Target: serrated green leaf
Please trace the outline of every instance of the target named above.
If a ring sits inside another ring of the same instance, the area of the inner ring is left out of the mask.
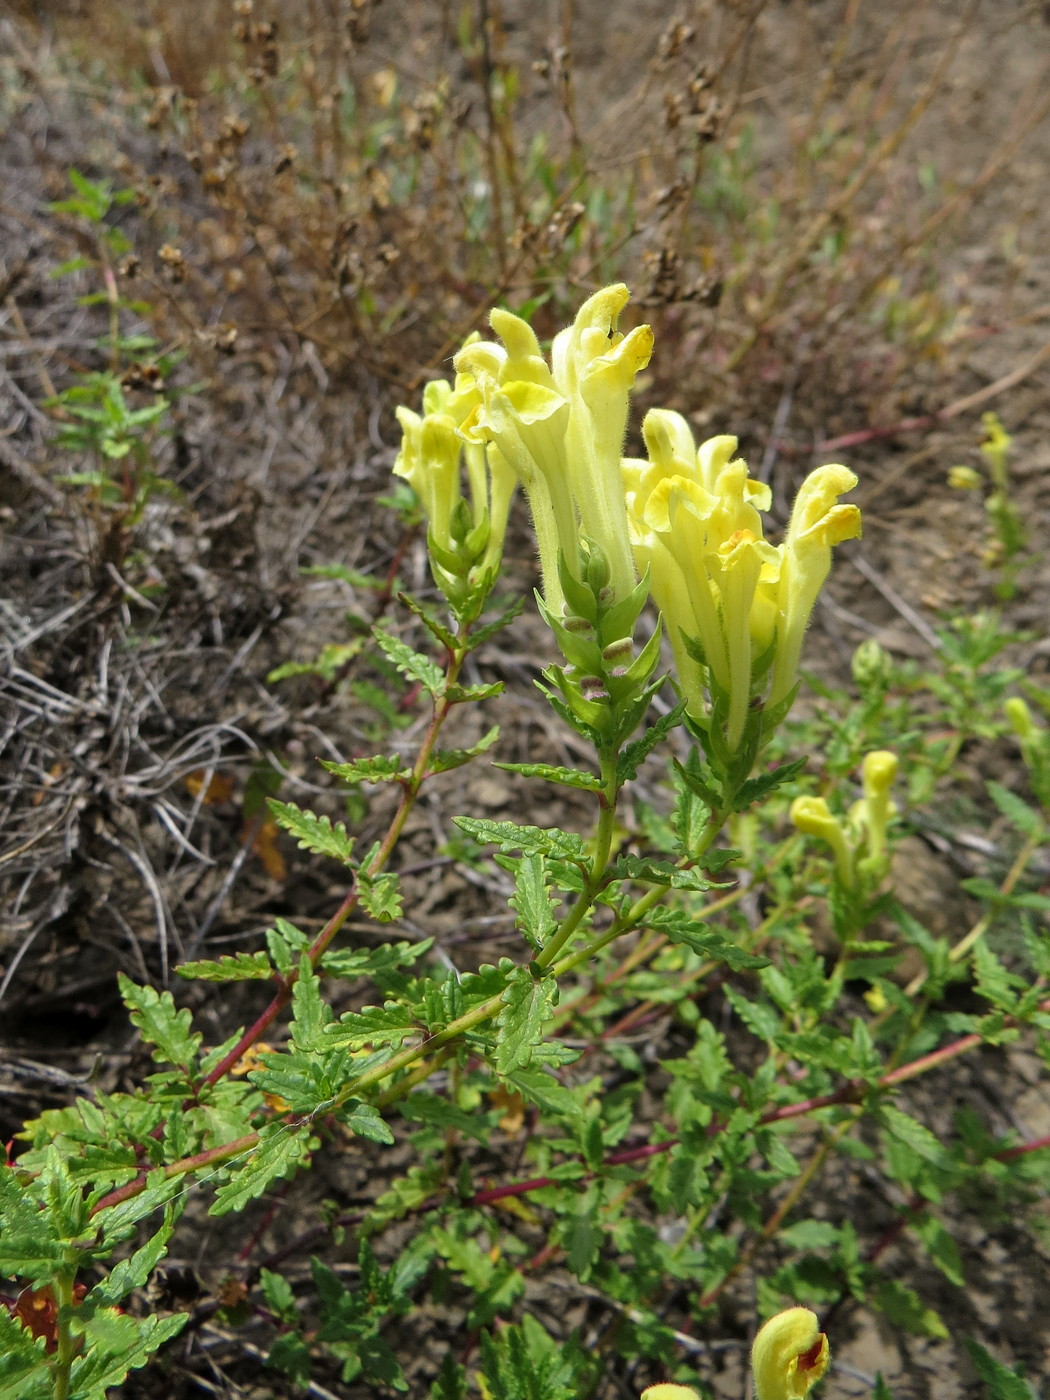
[[[987,784],[987,789],[1003,816],[1019,831],[1025,836],[1035,840],[1040,839],[1043,831],[1043,823],[1039,813],[1015,794],[996,782],[990,780]]]
[[[310,1135],[307,1130],[288,1126],[282,1123],[268,1123],[261,1129],[258,1144],[241,1163],[231,1164],[232,1178],[218,1189],[209,1214],[218,1217],[242,1209],[250,1201],[261,1195],[274,1180],[287,1176],[310,1150]]]
[[[318,976],[307,954],[303,953],[300,958],[298,975],[292,994],[293,1020],[290,1027],[293,1043],[298,1050],[306,1052],[317,1051],[322,1045],[323,1029],[332,1017],[332,1010],[321,997]]]
[[[188,1071],[194,1063],[202,1038],[200,1034],[191,1031],[192,1014],[187,1007],[177,1011],[170,992],[159,993],[150,987],[136,985],[121,972],[118,981],[122,998],[129,1011],[131,1021],[139,1030],[146,1042],[153,1046],[153,1057],[156,1061],[173,1065]]]
[[[685,764],[676,758],[672,759],[673,768],[678,780],[697,796],[713,811],[718,809],[721,799],[718,790],[709,783],[701,767],[699,755],[694,749],[690,755],[689,761]]]
[[[598,1257],[603,1238],[603,1234],[598,1217],[598,1201],[595,1193],[588,1192],[580,1206],[568,1219],[563,1241],[566,1251],[566,1261],[571,1272],[582,1281],[586,1282]]]
[[[398,595],[398,600],[420,619],[439,643],[451,653],[455,651],[457,644],[455,636],[435,614],[420,603],[410,595],[401,591]]]
[[[698,867],[683,868],[670,861],[627,854],[618,857],[612,867],[614,876],[619,879],[630,879],[671,888],[701,891],[724,887],[711,882]]]
[[[576,769],[540,763],[500,763],[492,765],[505,771],[519,774],[525,777],[542,779],[558,785],[599,793],[602,789],[601,780],[595,774]]]
[[[285,803],[269,797],[266,804],[276,823],[295,838],[300,848],[335,859],[348,866],[353,864],[352,856],[354,840],[348,833],[343,823],[332,823],[327,816],[318,816],[291,803]]]
[[[783,1242],[787,1248],[799,1251],[836,1248],[840,1240],[841,1232],[838,1227],[827,1221],[808,1219],[796,1222],[778,1232],[778,1240]]]
[[[176,1177],[167,1177],[163,1168],[157,1168],[148,1173],[144,1187],[137,1195],[99,1212],[94,1218],[99,1224],[103,1234],[103,1242],[110,1247],[125,1239],[134,1232],[134,1228],[139,1222],[166,1206],[183,1191],[183,1183]]]
[[[543,1028],[557,1002],[557,985],[553,976],[535,978],[528,967],[517,967],[511,974],[502,997],[503,1008],[497,1019],[496,1070],[505,1075],[514,1070],[527,1068],[532,1062],[535,1048],[542,1037]]]
[[[525,600],[523,596],[515,599],[494,619],[472,630],[468,639],[468,646],[471,651],[475,650],[496,634],[507,627],[521,612],[524,606]]]
[[[494,725],[472,747],[435,750],[432,755],[428,771],[431,776],[463,766],[488,751],[499,738],[500,731],[498,725]],[[505,765],[496,764],[497,768]]]
[[[408,1120],[421,1122],[445,1130],[454,1130],[481,1142],[487,1142],[493,1119],[492,1114],[473,1109],[469,1111],[459,1107],[441,1095],[424,1092],[414,1092],[406,1096],[399,1104],[401,1115]]]
[[[327,1027],[325,1039],[334,1045],[343,1045],[355,1049],[369,1045],[399,1047],[409,1035],[417,1031],[418,1027],[409,1011],[403,1006],[394,1002],[387,1002],[383,1007],[367,1006],[356,1012],[345,1013],[337,1024]]]
[[[445,686],[445,677],[441,668],[432,660],[421,653],[415,651],[405,643],[376,624],[372,629],[372,634],[383,652],[399,672],[411,680],[417,682],[435,699],[442,694]]]
[[[635,778],[641,764],[670,731],[680,724],[685,711],[685,702],[681,702],[666,714],[660,717],[636,740],[627,745],[619,757],[617,764],[617,782],[621,784]]]
[[[319,967],[327,975],[347,980],[368,976],[375,977],[405,966],[410,966],[427,953],[434,943],[434,938],[427,938],[415,943],[400,941],[396,943],[386,943],[374,948],[337,949],[324,953]]]
[[[279,1319],[293,1321],[297,1319],[294,1290],[284,1277],[263,1267],[260,1271],[259,1283],[268,1306]]]
[[[155,1235],[127,1259],[119,1261],[113,1268],[108,1277],[89,1292],[82,1302],[86,1309],[96,1304],[115,1306],[136,1288],[142,1287],[148,1280],[154,1269],[167,1252],[167,1245],[174,1228],[174,1220],[169,1210],[169,1217]]]
[[[893,1138],[903,1143],[912,1151],[925,1160],[935,1163],[944,1162],[945,1150],[941,1143],[929,1129],[890,1103],[883,1103],[880,1107],[879,1112],[883,1127]]]
[[[267,953],[261,950],[251,953],[242,951],[232,955],[225,955],[216,961],[207,960],[193,961],[181,964],[175,969],[178,975],[188,980],[202,980],[212,982],[233,982],[249,980],[266,980],[273,976],[274,968]]]
[[[965,1338],[965,1342],[975,1369],[987,1388],[986,1400],[1038,1400],[1037,1392],[1017,1373],[1009,1369],[989,1354],[981,1345],[971,1338]]]
[[[548,886],[548,865],[543,854],[533,853],[521,857],[514,865],[515,893],[508,901],[517,914],[517,925],[534,951],[540,951],[557,926],[553,911],[553,902]]]
[[[360,906],[380,923],[386,923],[400,917],[402,912],[402,896],[397,873],[386,871],[371,877],[359,872],[358,883],[358,893]]]
[[[450,703],[461,703],[493,698],[502,694],[505,688],[502,681],[483,683],[465,686],[457,683],[448,687],[447,696]]]
[[[587,859],[583,842],[578,834],[564,832],[558,828],[542,828],[505,821],[464,817],[454,817],[454,823],[480,844],[496,844],[504,854],[518,849],[525,855],[537,854],[577,862]]]
[[[965,1286],[961,1255],[954,1239],[936,1217],[928,1214],[911,1222],[911,1229],[923,1243],[932,1260],[946,1277],[954,1284],[960,1287]]]
[[[1000,1009],[1009,1012],[1015,1009],[1017,1002],[1017,988],[1024,985],[1019,979],[1008,972],[988,945],[986,938],[980,938],[974,947],[972,957],[978,993]]]
[[[298,1384],[305,1387],[309,1384],[312,1370],[312,1359],[309,1344],[296,1332],[287,1332],[275,1338],[267,1356],[267,1364],[285,1375]]]
[[[339,1121],[351,1130],[355,1135],[383,1145],[393,1145],[395,1139],[392,1131],[375,1108],[368,1104],[351,1099],[338,1111]]]
[[[389,781],[397,781],[410,775],[410,771],[404,767],[402,759],[396,755],[384,756],[380,755],[344,763],[320,759],[321,766],[338,778],[349,783],[365,782],[373,784]]]
[[[914,1335],[943,1340],[948,1338],[949,1332],[939,1315],[931,1308],[924,1306],[915,1292],[895,1279],[885,1279],[873,1290],[871,1296],[874,1303],[892,1323]]]
[[[698,918],[691,916],[683,910],[658,906],[645,917],[647,926],[665,935],[672,943],[688,946],[700,955],[727,964],[733,971],[762,968],[769,965],[769,958],[750,954],[725,938],[720,930],[711,927]]]
[[[429,1400],[467,1400],[466,1369],[455,1361],[451,1349],[445,1354],[438,1374],[430,1387]]]
[[[6,1307],[0,1306],[0,1400],[49,1400],[53,1393],[51,1371],[46,1357],[44,1338],[37,1341],[11,1316]]]
[[[70,1395],[77,1400],[101,1400],[111,1388],[121,1383],[131,1371],[142,1367],[159,1348],[178,1334],[189,1320],[189,1314],[177,1314],[164,1318],[154,1315],[139,1319],[114,1310],[108,1315],[99,1315],[84,1328],[85,1354],[74,1361],[70,1375]]]
[[[755,1036],[771,1044],[775,1042],[781,1030],[781,1017],[775,1009],[766,1003],[750,1001],[734,987],[727,985],[724,989],[725,994],[740,1019]]]
[[[808,759],[804,757],[793,761],[779,765],[772,770],[749,779],[741,785],[733,801],[733,811],[741,812],[779,787],[793,780],[805,766]]]
[[[274,928],[267,930],[266,937],[269,954],[276,968],[282,975],[287,974],[298,960],[300,954],[308,948],[309,940],[305,934],[284,918],[276,918]]]

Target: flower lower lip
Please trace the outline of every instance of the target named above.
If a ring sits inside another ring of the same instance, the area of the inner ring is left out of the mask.
[[[804,1372],[812,1369],[818,1365],[826,1342],[825,1334],[821,1333],[809,1350],[799,1355],[797,1364],[799,1370]]]

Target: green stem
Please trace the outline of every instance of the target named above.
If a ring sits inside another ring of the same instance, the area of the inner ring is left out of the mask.
[[[617,802],[619,790],[616,775],[617,754],[606,750],[600,756],[603,788],[599,795],[600,809],[598,828],[595,839],[595,851],[590,873],[584,890],[565,918],[560,929],[555,933],[535,959],[536,964],[542,968],[550,967],[578,929],[583,919],[593,906],[594,899],[604,884],[608,868],[615,828]]]
[[[75,1341],[70,1328],[70,1316],[72,1308],[75,1271],[67,1268],[57,1271],[51,1283],[57,1307],[57,1321],[56,1325],[57,1345],[53,1364],[54,1400],[66,1400],[69,1393],[71,1367],[74,1357]]]

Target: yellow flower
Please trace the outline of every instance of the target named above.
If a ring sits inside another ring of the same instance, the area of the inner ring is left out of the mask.
[[[650,568],[652,593],[668,624],[682,690],[690,715],[701,720],[707,709],[703,693],[707,679],[726,696],[725,742],[732,753],[741,746],[751,702],[762,691],[769,666],[774,665],[774,680],[766,705],[781,703],[793,688],[802,638],[814,602],[830,566],[831,545],[860,533],[860,516],[856,506],[838,505],[838,494],[856,485],[856,478],[844,467],[824,467],[811,474],[800,490],[784,544],[776,549],[763,538],[762,513],[772,505],[770,487],[749,477],[746,462],[736,457],[737,439],[724,434],[696,446],[686,420],[676,413],[654,408],[642,423],[649,460],[626,459],[622,469],[631,539],[639,569]]]
[[[829,465],[813,470],[803,483],[795,499],[784,544],[777,588],[778,619],[772,688],[767,703],[773,706],[786,697],[794,686],[803,639],[816,599],[830,569],[832,546],[861,535],[861,516],[858,506],[839,504],[838,497],[858,485],[855,474],[842,465]]]
[[[609,566],[611,599],[626,598],[636,582],[620,473],[620,461],[631,386],[651,355],[653,339],[649,326],[639,326],[625,336],[617,330],[617,320],[630,295],[623,283],[603,288],[584,303],[571,326],[556,335],[548,366],[533,331],[523,319],[498,308],[490,314],[490,324],[503,343],[480,342],[461,349],[455,360],[457,370],[475,384],[478,402],[460,426],[467,441],[494,444],[524,485],[533,513],[547,605],[556,617],[562,616],[565,601],[558,577],[559,550],[574,577],[582,577],[580,538],[594,542]]]
[[[757,1400],[803,1400],[814,1384],[824,1376],[830,1364],[830,1352],[827,1337],[820,1331],[817,1317],[807,1308],[795,1307],[782,1312],[767,1321],[757,1334],[752,1351],[752,1366]]]
[[[826,801],[822,797],[802,796],[795,799],[790,809],[790,820],[798,831],[822,840],[831,848],[835,861],[837,875],[840,883],[848,888],[854,884],[853,852],[840,822],[831,812]]]
[[[1009,697],[1004,704],[1004,710],[1008,721],[1015,735],[1022,740],[1028,740],[1039,733],[1039,728],[1034,722],[1030,708],[1021,697]]]
[[[966,490],[974,490],[979,489],[984,485],[982,475],[972,467],[964,465],[956,465],[949,469],[948,480],[950,486],[955,489]]]
[[[642,1392],[641,1400],[700,1400],[698,1393],[694,1390],[688,1387],[672,1383],[660,1383],[649,1387]]]
[[[516,476],[498,452],[477,443],[465,443],[457,424],[476,409],[478,396],[472,382],[458,375],[455,387],[442,379],[429,383],[423,392],[423,415],[401,405],[395,411],[402,430],[402,446],[393,466],[394,473],[408,481],[419,498],[428,523],[428,541],[434,577],[452,602],[465,596],[470,587],[498,570]],[[469,500],[462,495],[461,468],[465,463]]]

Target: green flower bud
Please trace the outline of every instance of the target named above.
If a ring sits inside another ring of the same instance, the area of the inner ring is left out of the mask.
[[[861,691],[884,690],[888,687],[892,674],[893,665],[891,657],[874,638],[868,638],[857,647],[851,659],[851,669],[854,682]]]
[[[1008,721],[1015,735],[1023,741],[1031,739],[1037,735],[1038,728],[1033,719],[1030,708],[1021,697],[1010,697],[1005,701],[1004,710]]]

